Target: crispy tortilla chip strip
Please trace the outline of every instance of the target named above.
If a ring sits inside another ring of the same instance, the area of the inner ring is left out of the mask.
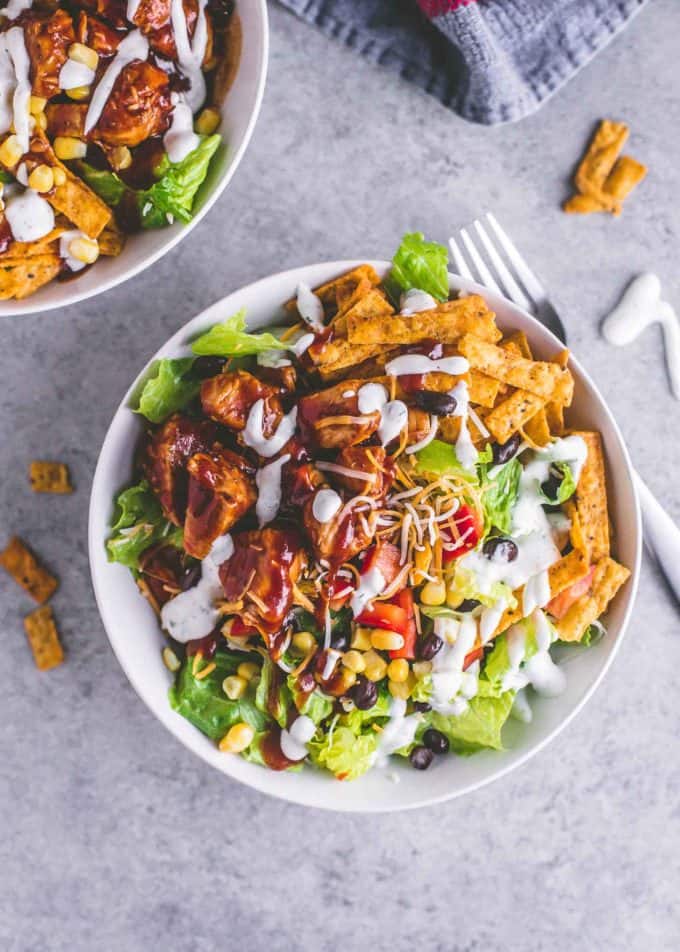
[[[455,443],[460,433],[461,417],[439,417],[438,438],[446,442]],[[470,417],[467,422],[468,428],[473,442],[478,449],[485,444],[488,440],[480,431],[473,420]]]
[[[548,425],[545,408],[543,406],[535,415],[528,420],[521,430],[522,434],[528,442],[538,447],[545,447],[552,437]]]
[[[589,570],[589,563],[584,554],[573,548],[569,553],[558,560],[548,570],[551,598],[553,598],[587,575]]]
[[[512,349],[516,348],[516,352],[525,359],[533,360],[533,354],[526,335],[523,331],[517,331],[506,338],[501,346],[505,345],[505,349]]]
[[[64,660],[64,655],[59,636],[50,606],[44,605],[24,618],[24,627],[33,655],[36,666],[39,670],[45,671],[60,665]]]
[[[516,432],[528,422],[542,407],[544,402],[540,397],[523,390],[515,390],[506,400],[497,404],[485,418],[485,424],[497,442],[504,443]]]
[[[100,234],[98,238],[99,251],[101,255],[110,256],[118,256],[121,252],[125,243],[125,235],[118,226],[113,218],[106,226]]]
[[[5,300],[13,298],[20,300],[30,295],[49,282],[58,274],[62,266],[61,258],[55,253],[30,256],[26,258],[13,258],[7,257],[0,259],[0,299]]]
[[[33,492],[63,494],[72,492],[73,488],[70,481],[68,467],[64,463],[49,461],[31,461],[29,468],[29,478]]]
[[[601,121],[590,144],[577,169],[575,176],[575,183],[578,190],[584,195],[591,195],[595,198],[599,199],[606,180],[612,169],[629,135],[629,128],[624,124],[605,119]]]
[[[512,625],[520,621],[523,616],[523,596],[524,586],[512,593],[518,602],[515,608],[506,608],[493,634],[494,639]]]
[[[10,541],[7,547],[0,555],[0,563],[18,584],[40,604],[44,603],[54,592],[58,586],[57,580],[45,569],[38,562],[34,556],[19,538],[15,536]]]
[[[584,195],[577,193],[565,201],[562,207],[565,212],[569,214],[589,214],[595,212],[600,212],[609,211],[606,205],[597,199],[589,195]]]
[[[371,379],[384,374],[385,364],[394,357],[398,356],[399,350],[382,351],[380,356],[376,356],[365,359],[358,364],[351,367],[351,373],[354,378],[360,378],[364,380]],[[346,375],[346,366],[336,368],[331,365],[319,368],[319,373],[324,382],[333,382],[337,379]]]
[[[346,314],[364,297],[373,289],[374,285],[372,285],[369,279],[362,278],[356,285],[340,285],[337,290],[337,312],[332,322],[335,334],[347,338],[347,325]]]
[[[583,555],[588,563],[592,564],[587,538],[585,536],[576,504],[574,500],[570,499],[564,505],[564,510],[571,523],[569,531],[569,537],[572,547]]]
[[[609,554],[610,550],[606,481],[605,476],[605,465],[600,434],[596,432],[584,431],[576,431],[572,434],[580,437],[587,443],[588,455],[580,476],[576,492],[576,503],[581,529],[585,536],[586,545],[592,562],[596,563]]]
[[[624,200],[647,174],[647,167],[629,156],[622,156],[617,161],[605,182],[603,188],[604,193],[620,201]]]
[[[358,344],[411,344],[426,340],[434,340],[444,343],[453,343],[465,334],[472,333],[486,341],[495,342],[502,336],[495,324],[495,316],[480,296],[471,295],[460,299],[443,303],[434,309],[418,312],[411,316],[396,315],[377,319],[374,314],[353,312],[347,315],[348,340]]]
[[[551,434],[556,435],[562,435],[564,431],[564,404],[562,401],[566,395],[564,392],[560,392],[561,388],[559,384],[556,389],[558,392],[558,399],[554,399],[548,402],[545,408],[547,421]],[[557,354],[551,361],[565,370],[567,368],[569,356],[569,349],[564,349]],[[573,377],[572,379],[571,389],[573,394]],[[571,403],[571,396],[568,402]]]
[[[607,556],[597,564],[590,593],[581,597],[570,607],[562,619],[556,622],[556,628],[561,640],[571,642],[580,640],[587,628],[605,612],[612,598],[630,575],[630,571]]]
[[[314,289],[314,293],[321,299],[325,310],[328,308],[333,309],[337,303],[338,289],[341,296],[346,296],[348,288],[350,295],[362,280],[368,280],[371,286],[377,286],[380,282],[380,278],[370,264],[364,264]],[[288,312],[295,313],[297,309],[296,298],[291,298],[284,306]]]
[[[470,403],[490,409],[494,407],[500,386],[500,382],[477,370],[470,370],[469,375],[468,389]],[[428,384],[429,382],[429,376],[438,376],[436,375],[428,375]]]
[[[527,360],[497,346],[486,342],[471,334],[467,334],[458,342],[458,349],[468,360],[471,366],[503,382],[524,390],[543,398],[543,403],[552,397],[555,387],[563,372],[558,366],[547,362]]]
[[[7,259],[17,259],[48,254],[58,254],[58,249],[56,243],[61,234],[69,227],[62,217],[61,223],[55,223],[55,228],[42,238],[31,242],[21,242],[11,241],[6,251],[0,254],[0,263]]]
[[[39,139],[40,160],[53,168],[58,167],[64,171],[66,179],[63,185],[57,186],[45,196],[52,206],[86,235],[91,238],[97,238],[112,218],[112,210],[84,182],[57,159],[48,140],[42,132],[36,132],[30,149],[35,150],[35,138]]]

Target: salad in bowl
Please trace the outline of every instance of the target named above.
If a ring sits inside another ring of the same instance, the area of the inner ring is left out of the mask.
[[[455,755],[502,749],[509,719],[530,722],[535,697],[557,697],[567,685],[559,654],[601,639],[610,602],[631,573],[613,557],[605,465],[600,433],[567,423],[575,385],[564,350],[536,360],[523,331],[501,331],[484,295],[450,292],[446,248],[406,234],[385,274],[364,263],[314,288],[300,281],[284,309],[288,322],[250,333],[242,310],[196,334],[185,355],[158,360],[135,391],[134,410],[146,424],[134,457],[134,479],[118,493],[106,548],[109,559],[129,568],[165,635],[162,657],[172,676],[167,705],[210,739],[220,757],[238,756],[273,771],[325,770],[338,780],[352,780],[400,759],[420,772]]]

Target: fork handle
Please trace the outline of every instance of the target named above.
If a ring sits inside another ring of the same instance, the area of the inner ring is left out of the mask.
[[[634,473],[635,482],[639,497],[642,515],[645,542],[658,564],[676,598],[680,604],[680,530],[665,511],[638,474]]]

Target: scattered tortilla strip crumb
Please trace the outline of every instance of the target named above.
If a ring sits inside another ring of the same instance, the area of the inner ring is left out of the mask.
[[[49,461],[32,461],[29,466],[29,477],[32,491],[42,493],[71,493],[73,489],[70,480],[68,468],[64,463]]]
[[[42,566],[19,538],[15,536],[10,541],[7,547],[0,555],[0,563],[18,584],[22,587],[40,604],[45,603],[58,587],[58,581]]]
[[[647,169],[643,164],[629,156],[619,156],[629,133],[627,125],[609,120],[602,120],[576,172],[575,182],[578,193],[570,197],[563,205],[565,213],[586,214],[605,210],[617,216],[621,214],[623,201],[646,175]]]
[[[485,418],[485,424],[497,442],[504,443],[539,411],[542,407],[544,402],[541,397],[523,390],[515,390],[507,399],[495,406]]]
[[[434,340],[444,343],[453,343],[467,333],[472,333],[482,339],[493,343],[501,339],[501,333],[495,325],[495,315],[478,294],[440,304],[437,308],[419,312],[410,316],[395,315],[378,319],[370,311],[347,313],[347,331],[349,340],[357,344],[374,343],[400,345],[416,343],[426,340]]]
[[[64,654],[50,605],[44,605],[24,618],[24,627],[33,655],[36,666],[39,670],[46,671],[58,666],[64,661]]]
[[[606,557],[597,564],[590,593],[577,600],[555,625],[561,640],[571,642],[580,640],[587,628],[605,612],[612,598],[630,575],[630,571],[610,558]]]
[[[527,360],[493,344],[488,343],[468,333],[458,342],[458,349],[468,360],[471,366],[498,380],[542,397],[544,402],[550,398],[563,371],[555,365],[548,362]]]
[[[574,549],[551,565],[548,571],[551,597],[554,598],[573,584],[586,576],[589,571],[589,563],[583,552]]]
[[[576,492],[576,504],[581,528],[585,536],[586,544],[592,562],[598,562],[610,553],[609,530],[604,457],[600,434],[596,432],[586,431],[576,431],[572,434],[580,437],[587,443],[588,455],[580,476]]]
[[[604,184],[603,191],[614,198],[623,201],[647,174],[647,167],[630,156],[622,156],[617,161]]]

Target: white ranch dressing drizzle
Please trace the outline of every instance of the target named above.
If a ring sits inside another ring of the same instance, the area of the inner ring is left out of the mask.
[[[126,19],[131,23],[135,23],[135,18],[142,0],[127,0],[126,15]]]
[[[30,242],[45,237],[54,227],[54,211],[48,202],[32,189],[28,189],[22,193],[6,198],[4,213],[10,227],[14,240],[20,242]]]
[[[5,16],[10,20],[18,18],[22,12],[31,8],[32,6],[32,0],[9,0],[9,1],[4,8],[0,10],[0,14]]]
[[[422,719],[422,714],[418,713],[406,715],[406,700],[399,698],[393,698],[390,705],[389,719],[382,730],[376,752],[375,760],[376,766],[384,766],[387,762],[390,755],[401,748],[409,746],[414,740],[418,726]]]
[[[296,303],[298,311],[304,322],[311,327],[317,333],[321,332],[324,328],[324,311],[322,302],[306,283],[300,282],[297,287],[296,296]]]
[[[219,578],[219,567],[233,555],[234,545],[230,535],[224,535],[215,540],[208,555],[202,561],[202,575],[198,583],[192,588],[179,594],[165,604],[161,610],[161,620],[163,628],[178,642],[183,643],[206,636],[213,630],[221,614],[215,607],[215,603],[223,594],[223,588]]]
[[[455,447],[458,460],[463,468],[468,471],[473,471],[478,457],[478,452],[473,443],[468,425],[469,405],[469,393],[467,383],[463,381],[459,381],[451,392],[451,396],[456,400],[456,407],[452,416],[460,418],[460,428]]]
[[[538,693],[548,697],[555,697],[562,693],[567,685],[564,673],[552,660],[549,651],[553,638],[552,630],[545,615],[540,609],[536,609],[531,615],[538,651],[526,661],[527,641],[526,622],[521,622],[511,627],[506,634],[510,669],[504,676],[502,684],[503,690],[520,690],[530,684]]]
[[[184,159],[200,145],[200,138],[194,131],[194,125],[192,108],[186,100],[184,96],[174,92],[170,98],[174,106],[171,119],[171,124],[163,138],[163,144],[170,162],[177,163]]]
[[[479,663],[477,661],[464,672],[463,667],[466,657],[473,648],[477,637],[477,624],[473,617],[467,616],[460,620],[445,616],[435,619],[434,632],[441,637],[444,643],[432,662],[432,683],[433,691],[430,701],[434,710],[439,713],[458,716],[466,712],[469,706],[469,700],[477,694],[478,684]]]
[[[95,239],[89,239],[82,231],[76,229],[67,231],[62,233],[59,240],[59,255],[65,262],[68,268],[73,272],[77,272],[86,267],[86,263],[77,259],[70,254],[70,243],[75,239],[86,238],[89,242]]]
[[[316,521],[322,524],[330,522],[340,509],[342,505],[342,499],[335,490],[322,488],[315,495],[312,505],[312,513]]]
[[[297,761],[304,759],[308,753],[306,745],[313,737],[316,732],[316,724],[306,715],[299,715],[290,727],[281,731],[280,740],[281,751],[288,760]]]
[[[298,358],[302,356],[310,346],[314,343],[315,337],[314,333],[306,333],[299,337],[292,346],[292,351]]]
[[[525,584],[522,597],[522,612],[524,618],[529,615],[537,608],[543,608],[550,600],[550,584],[548,571],[545,569],[540,572],[530,577]]]
[[[444,373],[454,376],[459,376],[466,373],[469,369],[469,363],[466,358],[459,356],[444,357],[436,359],[431,358],[426,355],[414,354],[406,354],[395,358],[386,364],[385,371],[389,376],[418,375],[436,372]]]
[[[291,459],[290,454],[284,454],[283,456],[264,466],[257,471],[255,479],[258,490],[258,497],[256,505],[256,514],[261,528],[275,518],[279,510],[282,493],[282,468]]]
[[[424,448],[436,438],[439,420],[437,416],[431,413],[430,418],[429,430],[426,435],[418,442],[407,447],[405,451],[408,455],[419,451]]]
[[[68,58],[60,70],[59,77],[59,88],[62,90],[69,90],[81,87],[89,87],[94,81],[96,72],[84,64]]]
[[[207,0],[198,0],[198,14],[192,42],[190,41],[187,22],[183,7],[182,0],[171,0],[171,20],[179,65],[182,72],[189,81],[190,87],[185,96],[192,113],[196,112],[202,104],[206,95],[206,87],[202,66],[207,44],[207,27],[205,9]]]
[[[402,430],[408,426],[408,408],[402,401],[398,400],[389,401],[386,388],[381,384],[369,383],[362,386],[358,391],[358,408],[360,413],[365,414],[371,413],[376,411],[380,413],[381,419],[377,434],[383,446],[387,445],[399,436]]]
[[[412,288],[407,291],[402,293],[400,297],[400,314],[403,316],[408,316],[428,310],[435,309],[438,302],[429,293],[417,288]]]
[[[356,589],[350,603],[351,609],[354,617],[360,615],[370,602],[384,591],[387,585],[386,579],[378,567],[373,567],[367,572],[361,575],[358,587]]]
[[[326,653],[326,657],[323,670],[321,676],[323,680],[328,680],[331,676],[337,663],[341,656],[341,652],[335,649],[329,648]]]
[[[661,299],[661,284],[657,275],[650,273],[643,273],[634,279],[628,286],[617,305],[602,323],[602,334],[609,343],[618,346],[624,346],[634,341],[647,327],[656,322],[661,323],[663,329],[667,369],[672,392],[675,399],[680,400],[680,325],[676,314],[670,303]]]
[[[117,78],[125,67],[135,60],[146,61],[149,49],[147,40],[139,30],[133,30],[120,43],[115,54],[95,88],[87,112],[84,125],[84,131],[86,135],[95,127],[110,96]]]
[[[253,405],[249,413],[243,435],[244,442],[261,456],[267,458],[277,455],[295,432],[297,417],[297,407],[293,407],[281,420],[277,429],[271,437],[267,438],[263,434],[264,414],[264,401],[261,397]]]
[[[256,361],[259,366],[276,369],[292,365],[290,360],[284,356],[285,351],[276,349],[271,349],[257,353]]]
[[[0,78],[3,102],[0,108],[0,132],[7,132],[12,124],[23,153],[29,150],[30,123],[30,98],[31,94],[30,63],[24,40],[24,32],[21,27],[15,26],[0,35]]]

